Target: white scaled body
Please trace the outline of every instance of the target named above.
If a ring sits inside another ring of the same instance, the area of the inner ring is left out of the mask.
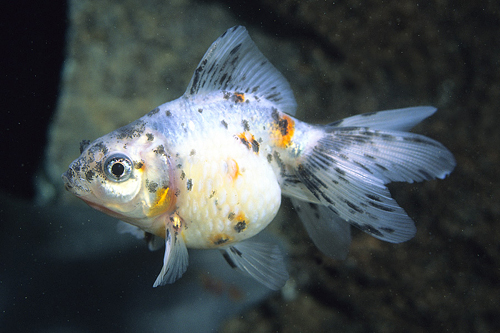
[[[358,115],[326,125],[310,125],[294,118],[296,103],[292,92],[286,80],[259,51],[242,26],[230,28],[215,41],[200,62],[184,95],[176,100],[163,104],[136,121],[92,142],[82,142],[81,156],[72,163],[63,177],[66,188],[94,208],[126,222],[122,228],[146,239],[153,250],[165,244],[164,266],[153,286],[175,282],[188,267],[188,248],[221,249],[226,260],[233,267],[247,273],[270,288],[279,289],[289,277],[277,245],[256,243],[249,239],[264,229],[277,215],[282,195],[290,197],[309,234],[320,250],[331,257],[344,258],[348,253],[351,225],[383,240],[396,243],[411,239],[416,232],[413,222],[391,197],[385,185],[392,181],[419,181],[444,177],[454,169],[455,162],[451,153],[439,143],[424,136],[408,132],[415,124],[436,112],[434,107],[417,107]]]
[[[218,247],[226,243],[238,242],[255,235],[268,225],[277,213],[281,202],[281,191],[275,174],[268,162],[263,163],[262,158],[258,154],[250,152],[248,148],[241,144],[238,139],[225,136],[217,137],[214,133],[217,145],[202,139],[186,144],[184,148],[180,150],[188,153],[181,168],[181,186],[186,187],[186,191],[181,191],[177,199],[179,204],[178,213],[185,220],[186,228],[183,233],[187,247],[200,248]],[[197,147],[196,151],[189,147]]]

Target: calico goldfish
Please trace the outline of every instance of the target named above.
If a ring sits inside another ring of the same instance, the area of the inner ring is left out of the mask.
[[[174,282],[182,276],[188,265],[188,248],[205,249],[219,249],[230,265],[248,274],[271,289],[280,289],[289,277],[278,245],[252,241],[276,216],[283,196],[289,197],[308,233],[317,247],[329,257],[346,258],[351,240],[350,225],[382,240],[398,244],[410,239],[417,233],[414,223],[391,196],[385,184],[392,182],[413,182],[446,177],[454,169],[455,161],[451,152],[440,143],[425,136],[409,132],[411,128],[437,111],[434,107],[421,106],[355,115],[326,125],[308,124],[294,117],[297,105],[289,83],[258,49],[243,26],[236,26],[228,30],[212,44],[196,68],[185,93],[178,99],[162,104],[139,119],[92,142],[82,141],[81,154],[62,176],[66,189],[92,207],[126,223],[125,229],[146,239],[151,250],[165,245],[163,265],[153,287]]]

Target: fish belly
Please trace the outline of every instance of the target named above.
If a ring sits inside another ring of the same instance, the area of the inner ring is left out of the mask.
[[[276,215],[281,203],[281,190],[274,172],[271,166],[266,159],[234,138],[229,138],[225,136],[218,139],[214,138],[208,141],[202,139],[185,145],[180,149],[186,153],[181,155],[185,156],[178,171],[177,188],[177,212],[184,222],[183,236],[187,246],[191,248],[211,248],[222,247],[251,237],[263,230],[272,220]]]

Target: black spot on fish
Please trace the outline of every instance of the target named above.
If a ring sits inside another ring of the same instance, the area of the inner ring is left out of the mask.
[[[341,176],[339,176],[338,179],[341,180],[347,184],[350,184],[350,181],[345,178]]]
[[[350,208],[359,213],[363,213],[363,210],[351,202],[347,200],[344,200],[344,201]]]
[[[223,126],[226,128],[224,129],[228,129],[228,125],[225,120],[221,120],[222,127]]]
[[[345,171],[337,167],[337,168],[334,169],[335,171],[341,175],[345,175]]]
[[[380,198],[381,197],[379,197],[375,195],[369,194],[365,194],[366,196],[367,197],[372,200],[379,202],[382,202]]]
[[[271,163],[273,158],[271,154],[268,154],[267,156],[267,160],[270,164]]]
[[[199,108],[198,111],[200,114],[204,111],[203,110],[202,108]]]
[[[239,233],[245,230],[246,228],[246,222],[244,221],[240,221],[234,226],[234,230]]]
[[[146,133],[147,141],[153,141],[154,139],[154,135],[151,133]]]
[[[436,142],[434,142],[429,139],[424,138],[420,136],[412,136],[408,137],[403,137],[403,140],[409,142],[421,144],[424,144],[436,147],[440,147],[440,144]]]
[[[159,186],[158,183],[154,182],[149,182],[147,179],[146,181],[146,186],[149,192],[154,193],[156,192]]]
[[[148,117],[150,117],[156,114],[161,110],[157,107],[157,108],[154,109],[147,114]]]
[[[279,152],[275,151],[274,150],[273,155],[274,159],[278,165],[280,169],[280,172],[281,176],[285,176],[286,174],[286,167],[282,160],[281,160]],[[301,166],[300,164],[299,167]]]
[[[116,135],[116,138],[120,140],[123,139],[129,139],[133,138],[138,137],[144,133],[145,129],[145,125],[144,121],[140,120],[136,120],[130,124],[122,127],[115,131]]]
[[[226,243],[229,239],[229,238],[224,236],[220,236],[212,243],[215,245],[220,245]]]
[[[108,149],[106,145],[102,142],[97,142],[99,143],[95,143],[89,150],[89,154],[90,153],[93,155],[98,154],[96,153],[100,152],[105,155],[108,153]]]
[[[250,131],[250,129],[249,124],[247,120],[242,120],[242,122],[241,123],[244,131]]]
[[[231,220],[233,220],[235,216],[235,213],[234,212],[230,212],[228,215],[228,219]]]
[[[224,81],[227,75],[227,73],[226,73],[224,74],[223,74],[219,82],[219,83],[221,86]]]
[[[273,119],[275,122],[279,122],[280,119],[279,114],[277,109],[273,107],[272,110],[272,111],[271,115]]]
[[[187,190],[190,191],[192,189],[193,185],[192,179],[188,179],[186,184],[187,186]]]
[[[91,180],[92,182],[92,180],[95,175],[95,173],[91,170],[87,171],[85,174],[86,180],[90,182]]]
[[[227,253],[228,252],[223,252],[223,254],[222,254],[227,263],[229,264],[231,268],[236,269],[237,267],[236,265]]]
[[[90,145],[90,140],[82,140],[80,143],[80,154],[82,154],[85,149]]]
[[[265,96],[265,98],[271,101],[279,101],[283,98],[278,98],[281,94],[278,92]]]
[[[395,232],[395,229],[388,227],[381,227],[380,229],[386,232],[391,234]]]
[[[379,237],[382,237],[383,235],[380,231],[373,227],[369,225],[365,224],[362,225],[351,220],[348,221],[348,222],[355,227],[361,230],[370,234],[375,235]]]
[[[141,169],[143,167],[144,163],[145,162],[141,160],[141,161],[134,163],[135,170],[136,169]]]
[[[207,59],[203,59],[203,60],[200,64],[196,69],[193,76],[193,80],[192,85],[190,90],[190,94],[194,94],[198,89],[199,88],[198,86],[201,72],[203,71],[205,66],[206,66],[208,60]]]
[[[156,149],[153,150],[153,152],[159,155],[163,155],[166,156],[166,153],[163,145],[159,145]]]
[[[372,160],[376,160],[377,159],[373,156],[365,153],[364,156],[365,157]]]
[[[192,149],[190,153],[190,156],[194,156],[196,153],[195,149]]]
[[[373,174],[371,170],[367,167],[361,163],[356,161],[353,161],[353,163],[357,165],[363,169],[371,174]]]
[[[252,139],[251,142],[251,144],[253,152],[257,153],[259,152],[259,148],[260,146],[258,142],[254,139]]]
[[[285,118],[281,118],[283,119],[279,119],[278,123],[278,127],[280,131],[282,136],[286,136],[288,133],[288,120]]]
[[[239,44],[232,49],[229,54],[232,55],[233,55],[238,51],[242,44],[241,43]]]
[[[166,116],[168,117],[172,116],[172,114],[170,110],[166,110]]]
[[[242,255],[241,250],[240,252],[237,248],[233,247],[230,247],[230,251],[235,254],[239,256],[240,258]]]
[[[180,179],[183,180],[184,180],[185,176],[185,172],[182,170],[181,172]]]
[[[397,210],[395,209],[390,207],[384,206],[384,205],[369,201],[368,203],[373,207],[381,210],[389,212],[393,212]]]

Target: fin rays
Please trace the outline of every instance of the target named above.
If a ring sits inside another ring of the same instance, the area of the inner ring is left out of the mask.
[[[187,269],[188,263],[188,252],[182,236],[171,230],[171,228],[167,228],[166,232],[164,261],[162,269],[155,282],[154,283],[153,287],[173,283],[182,276]]]
[[[184,95],[185,98],[196,98],[196,96],[205,96],[211,93],[220,94],[225,91],[235,93],[246,94],[252,98],[245,99],[255,102],[269,101],[271,105],[279,108],[283,111],[293,115],[296,110],[296,102],[289,84],[279,71],[267,60],[254,43],[243,26],[235,26],[227,31],[213,43],[198,65]]]
[[[413,222],[391,196],[385,184],[394,181],[412,182],[446,177],[454,168],[455,162],[452,154],[439,142],[418,134],[400,131],[410,128],[436,110],[431,107],[416,107],[356,116],[324,126],[317,126],[323,133],[315,142],[309,143],[296,169],[296,175],[307,188],[311,195],[297,194],[297,198],[302,198],[312,195],[338,217],[323,214],[324,218],[336,223],[343,220],[375,237],[389,242],[398,243],[411,239],[417,231]],[[301,215],[317,225],[326,225],[325,221],[316,221],[308,215]],[[288,189],[287,194],[294,196],[293,190]],[[324,238],[316,236],[321,242],[325,242]],[[360,124],[367,127],[353,127]],[[347,127],[338,127],[341,125],[350,125]]]
[[[273,290],[277,290],[285,284],[289,277],[284,263],[283,258],[277,245],[263,243],[259,243],[251,241],[243,241],[232,246],[225,250],[224,257],[233,268],[237,268],[246,273],[264,285]]]

